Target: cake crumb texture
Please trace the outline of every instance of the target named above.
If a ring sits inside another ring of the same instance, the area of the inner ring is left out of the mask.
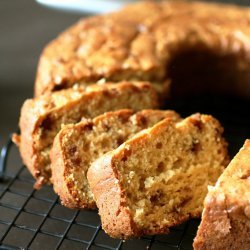
[[[55,192],[59,195],[62,203],[66,206],[72,208],[95,208],[95,203],[86,177],[88,169],[91,163],[98,158],[111,150],[115,149],[138,132],[152,126],[161,120],[167,117],[176,121],[181,119],[177,113],[169,110],[165,111],[157,110],[145,110],[137,112],[126,109],[127,110],[110,111],[93,119],[89,119],[73,125],[67,125],[59,132],[54,141],[50,156],[51,156],[52,181]]]
[[[207,186],[214,184],[228,162],[227,144],[222,136],[223,129],[216,119],[207,115],[195,114],[179,122],[173,121],[167,118],[150,128],[140,132],[117,148],[101,157],[90,166],[88,173],[88,179],[101,217],[103,229],[111,236],[117,238],[128,238],[136,236],[164,233],[168,232],[170,227],[181,223],[191,218],[199,217],[202,211],[204,198],[207,193]]]

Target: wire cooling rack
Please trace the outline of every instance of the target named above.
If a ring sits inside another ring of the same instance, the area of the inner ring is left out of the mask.
[[[102,229],[97,211],[87,210],[74,210],[68,209],[62,206],[58,198],[51,187],[47,186],[39,190],[33,190],[34,180],[25,167],[20,164],[21,162],[16,147],[14,147],[10,139],[3,148],[1,152],[0,165],[0,249],[89,249],[93,250],[100,249],[126,249],[133,250],[148,249],[157,250],[192,249],[192,243],[200,220],[191,220],[177,227],[171,229],[170,233],[166,235],[159,235],[124,241],[110,238]],[[194,100],[180,103],[171,107],[185,115],[198,111],[212,114],[220,120],[226,129],[225,135],[229,142],[231,155],[235,154],[241,146],[246,138],[250,138],[250,107],[249,102],[234,101],[231,99],[225,100],[219,99],[203,98],[202,102]]]

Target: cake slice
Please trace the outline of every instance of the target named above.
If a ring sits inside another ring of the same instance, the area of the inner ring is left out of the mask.
[[[208,194],[205,200],[204,209],[202,215],[202,220],[198,230],[197,235],[194,241],[194,249],[218,250],[233,249],[250,250],[250,140],[246,140],[244,146],[234,158],[219,179],[214,187],[210,187]]]
[[[89,167],[92,162],[105,153],[116,148],[126,140],[140,131],[144,129],[152,126],[161,120],[167,117],[176,120],[180,119],[179,115],[172,111],[148,110],[144,110],[136,113],[129,109],[110,112],[108,112],[93,119],[86,120],[74,125],[67,125],[59,132],[55,138],[53,146],[50,154],[51,158],[52,179],[54,190],[60,197],[62,204],[71,208],[94,208],[95,204],[92,193],[89,187],[86,175]]]
[[[92,191],[100,214],[103,228],[110,236],[117,238],[127,238],[136,236],[157,234],[168,232],[170,227],[181,223],[190,218],[199,217],[202,211],[204,198],[207,193],[207,185],[214,184],[228,162],[227,144],[222,136],[223,129],[217,120],[211,116],[195,114],[179,122],[166,118],[150,128],[142,131],[116,149],[107,153],[94,162],[89,169],[87,176]]]
[[[149,108],[156,108],[158,105],[157,95],[154,89],[149,83],[143,82],[132,83],[126,82],[122,82],[118,84],[92,85],[85,89],[70,89],[57,92],[26,101],[22,107],[20,121],[20,127],[21,133],[20,137],[16,136],[13,138],[20,146],[20,150],[23,161],[37,181],[35,187],[39,187],[44,183],[49,183],[51,174],[49,154],[54,138],[61,128],[62,125],[79,122],[83,117],[88,118],[93,118],[107,111],[116,110],[123,108],[130,108],[135,110],[139,110]]]

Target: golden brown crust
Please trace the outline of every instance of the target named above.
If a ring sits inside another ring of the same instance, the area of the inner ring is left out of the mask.
[[[39,175],[38,168],[34,166],[36,166],[37,158],[36,151],[34,147],[34,141],[33,134],[35,129],[37,125],[38,117],[36,112],[33,107],[34,107],[32,100],[26,100],[22,107],[21,112],[20,120],[19,124],[21,133],[20,136],[20,141],[19,148],[20,152],[23,162],[28,168],[30,172],[35,178],[39,178]],[[39,180],[39,181],[43,181],[43,177],[42,176]],[[39,188],[39,186],[36,187]]]
[[[116,171],[113,167],[113,156],[112,151],[106,154],[104,158],[100,158],[91,165],[87,174],[89,183],[95,198],[96,203],[99,209],[99,213],[101,217],[102,221],[102,228],[112,237],[127,238],[130,236],[139,236],[143,233],[138,229],[133,221],[131,213],[124,205],[126,202],[126,198],[123,191],[118,177]]]
[[[60,197],[62,204],[70,208],[94,208],[96,207],[92,197],[87,194],[88,187],[84,183],[85,176],[82,171],[87,172],[89,161],[94,161],[93,157],[90,159],[86,158],[92,154],[92,148],[86,148],[85,152],[81,153],[82,144],[78,148],[78,141],[90,141],[97,152],[109,151],[116,148],[131,136],[140,131],[153,125],[159,121],[167,117],[178,120],[181,118],[176,112],[168,110],[167,111],[155,110],[143,110],[136,113],[132,110],[126,110],[122,110],[107,112],[91,120],[92,119],[85,120],[77,124],[65,126],[57,135],[54,140],[53,146],[50,154],[51,158],[52,180],[53,186],[55,191]],[[109,139],[105,137],[101,142],[105,142],[106,144],[105,148],[100,148],[100,141],[99,137],[103,138],[103,130],[99,128],[102,127],[106,127],[111,125],[115,128],[109,128]],[[82,184],[77,183],[79,182],[70,175],[81,175]],[[73,155],[71,155],[72,149],[74,147],[74,155],[79,155],[77,163],[75,165],[75,159]],[[85,189],[85,196],[81,196],[83,191],[79,185],[83,185]],[[112,140],[112,143],[108,144],[106,140]],[[80,164],[84,161],[85,162],[83,166]],[[118,134],[115,130],[119,130]],[[81,195],[78,194],[80,190]],[[95,131],[92,133],[89,131]]]
[[[218,180],[215,186],[209,188],[209,192],[204,203],[204,209],[202,215],[202,221],[200,225],[193,245],[194,249],[205,250],[217,250],[232,249],[234,250],[241,249],[245,250],[250,249],[250,186],[250,140],[246,140],[244,146],[234,158]]]
[[[179,215],[174,222],[162,227],[157,226],[153,227],[155,229],[142,229],[137,225],[132,217],[131,210],[128,204],[126,193],[121,183],[123,178],[117,170],[117,165],[122,162],[130,156],[131,152],[137,152],[140,148],[143,152],[145,146],[149,141],[156,140],[157,136],[161,136],[168,131],[168,129],[175,125],[179,130],[183,130],[183,125],[187,122],[198,129],[209,121],[217,132],[216,133],[216,143],[219,143],[220,157],[219,161],[221,166],[225,166],[228,162],[227,144],[221,136],[223,129],[217,120],[210,116],[196,114],[184,120],[184,122],[175,123],[171,118],[167,118],[157,124],[151,128],[143,131],[139,133],[115,150],[111,151],[98,159],[90,167],[87,175],[90,186],[95,198],[96,203],[101,217],[103,229],[111,236],[117,238],[124,238],[137,237],[143,235],[164,233],[168,232],[170,226],[174,226],[192,218],[200,217],[201,209],[185,214]],[[148,158],[145,162],[151,162]],[[138,190],[133,191],[138,192]]]
[[[64,167],[64,161],[65,159],[63,154],[62,151],[58,150],[54,150],[53,153],[51,151],[50,156],[51,160],[53,163],[53,171],[57,172],[57,175],[53,175],[53,186],[56,192],[58,193],[61,193],[65,198],[64,202],[61,204],[65,205],[69,204],[68,207],[71,208],[70,206],[71,202],[70,198],[66,198],[71,196],[69,193],[65,182],[62,181],[60,177],[63,176],[64,170],[63,165]],[[59,148],[60,146],[60,134],[58,137],[57,135],[53,143],[53,147],[55,148]],[[60,187],[61,188],[57,192],[56,187]]]
[[[49,160],[47,156],[48,151],[45,158],[43,150],[49,150],[53,142],[53,139],[63,124],[78,122],[84,117],[94,117],[108,110],[116,110],[122,108],[132,108],[136,110],[143,108],[156,108],[158,105],[158,100],[156,92],[149,83],[143,82],[132,83],[126,82],[122,82],[119,84],[107,84],[98,86],[92,85],[86,89],[72,89],[64,90],[45,95],[38,98],[27,100],[22,107],[20,121],[21,138],[20,143],[20,152],[24,163],[29,169],[32,174],[37,180],[36,187],[38,188],[44,183],[49,183],[50,171]],[[121,101],[122,96],[124,100]]]
[[[223,57],[235,55],[235,62],[243,69],[249,70],[250,64],[249,52],[250,44],[248,37],[250,36],[250,9],[228,5],[195,2],[175,1],[164,1],[162,2],[146,2],[129,5],[120,11],[115,13],[83,19],[74,25],[49,44],[44,50],[41,56],[38,69],[35,88],[36,96],[59,89],[71,87],[74,83],[85,84],[102,79],[106,79],[114,81],[137,79],[158,82],[168,79],[168,65],[175,55],[184,50],[194,49],[199,51],[201,49],[206,50]],[[250,92],[249,84],[246,84],[242,73],[242,80],[237,87],[242,95],[249,96]]]

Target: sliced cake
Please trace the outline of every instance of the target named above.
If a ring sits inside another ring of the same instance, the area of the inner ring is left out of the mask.
[[[54,93],[42,96],[38,98],[27,100],[22,107],[20,121],[20,127],[21,133],[20,137],[15,136],[14,139],[20,146],[20,150],[23,161],[37,181],[35,186],[38,187],[45,183],[49,183],[51,174],[49,152],[55,136],[61,129],[62,125],[79,122],[83,117],[88,118],[93,118],[107,111],[116,110],[123,108],[130,108],[135,110],[139,110],[147,108],[156,108],[158,105],[157,95],[154,89],[149,83],[143,82],[131,83],[127,82],[123,82],[118,84],[92,85],[85,89],[71,89],[59,91]]]
[[[202,217],[202,221],[199,227],[194,243],[194,249],[215,250],[224,250],[228,249],[233,250],[250,250],[250,140],[246,140],[244,146],[234,158],[219,179],[214,187],[210,187],[206,198]]]
[[[180,119],[179,115],[172,111],[148,110],[144,110],[136,113],[129,109],[110,112],[108,112],[93,119],[86,120],[79,123],[65,126],[56,136],[54,142],[50,155],[51,157],[52,180],[55,192],[59,195],[62,203],[66,206],[72,208],[82,208],[86,207],[91,208],[95,207],[95,203],[93,199],[93,195],[89,187],[87,179],[87,170],[92,162],[105,153],[116,148],[129,138],[145,128],[149,128],[161,120],[167,117],[175,121]]]
[[[100,214],[103,228],[110,236],[117,238],[126,238],[148,234],[156,234],[168,232],[171,226],[177,225],[190,218],[200,217],[203,206],[203,200],[207,193],[207,186],[215,183],[228,162],[227,144],[222,136],[223,129],[216,119],[207,115],[195,114],[179,122],[166,118],[150,128],[140,132],[116,149],[104,155],[94,162],[89,169],[87,176],[92,191]]]

